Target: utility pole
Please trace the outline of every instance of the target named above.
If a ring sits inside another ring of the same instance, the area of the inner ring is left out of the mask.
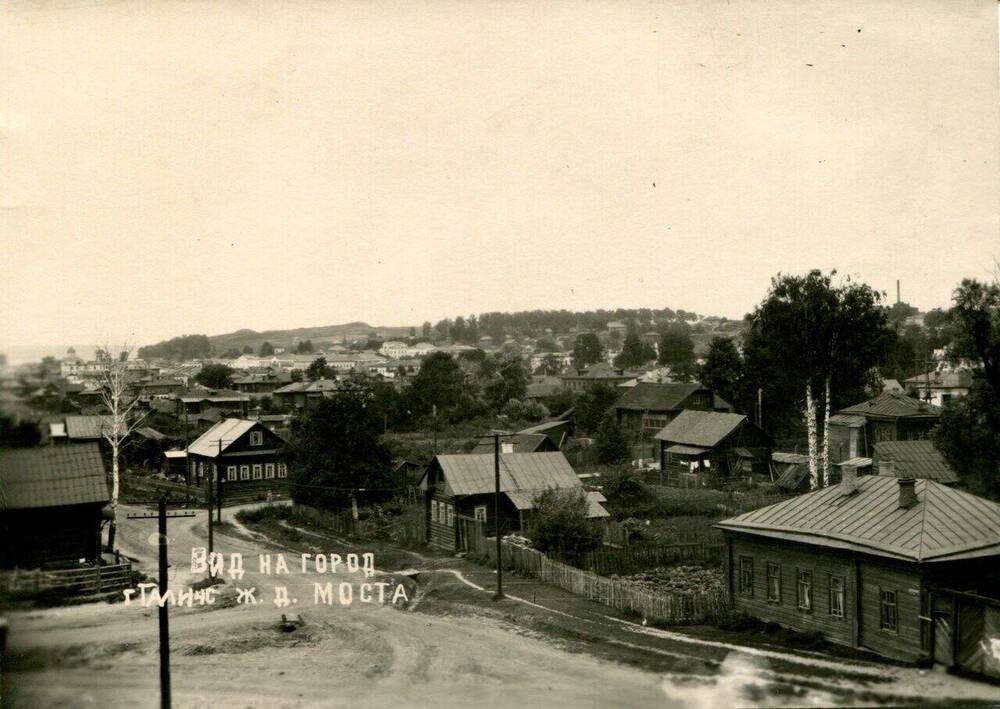
[[[501,600],[505,597],[503,592],[502,555],[500,520],[500,496],[501,492],[500,475],[500,438],[513,435],[509,432],[495,430],[492,433],[479,438],[492,438],[494,443],[494,462],[495,484],[494,511],[494,519],[496,542],[496,560],[497,590],[493,597],[495,601]]]
[[[168,551],[167,518],[194,517],[196,513],[190,512],[181,512],[167,515],[165,498],[161,497],[158,501],[158,510],[156,515],[128,515],[128,519],[149,519],[156,518],[158,522],[158,588],[161,599],[168,590]],[[160,603],[158,611],[160,673],[161,709],[171,709],[171,685],[170,676],[168,603]]]

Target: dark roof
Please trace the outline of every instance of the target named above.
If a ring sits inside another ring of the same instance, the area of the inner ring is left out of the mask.
[[[66,428],[67,436],[71,439],[101,439],[104,426],[110,426],[110,417],[106,416],[66,416]]]
[[[828,420],[831,425],[840,425],[852,428],[860,428],[865,426],[866,420],[864,416],[856,415],[835,414],[830,416]]]
[[[110,498],[106,476],[98,445],[94,443],[83,443],[51,446],[0,453],[0,509],[19,509],[52,507],[93,503],[106,503]]]
[[[690,410],[684,410],[664,428],[655,435],[656,439],[692,446],[712,448],[730,435],[746,420],[746,416],[740,414]]]
[[[615,405],[615,409],[646,411],[671,411],[680,410],[685,400],[697,391],[704,389],[701,385],[693,383],[656,383],[640,381],[623,395]]]
[[[893,461],[893,473],[898,477],[924,478],[947,484],[958,483],[957,475],[931,441],[927,440],[912,440],[910,441],[883,441],[875,444],[875,456],[879,462]],[[881,475],[882,469],[881,464],[878,471]]]
[[[918,503],[907,509],[899,507],[899,480],[885,476],[869,475],[856,478],[854,493],[846,494],[841,485],[835,485],[805,494],[719,522],[717,526],[723,529],[822,546],[921,562],[948,560],[1000,554],[1000,505],[980,497],[928,480],[916,480],[915,487]]]
[[[923,402],[896,391],[885,391],[872,399],[840,410],[838,414],[856,414],[871,417],[904,418],[937,418],[941,412],[939,407]]]
[[[141,427],[134,429],[133,433],[145,438],[156,441],[162,441],[167,437],[162,433],[151,427]]]

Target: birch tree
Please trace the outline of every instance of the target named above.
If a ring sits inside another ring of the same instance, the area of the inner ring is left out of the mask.
[[[836,402],[838,408],[845,398],[860,396],[872,367],[882,360],[894,334],[888,327],[885,308],[880,305],[881,295],[868,286],[845,279],[837,285],[833,283],[834,272],[826,275],[815,269],[804,276],[778,275],[772,281],[768,295],[749,317],[744,343],[748,371],[765,393],[765,410],[772,408],[769,420],[779,419],[772,410],[777,407],[798,410],[805,424],[811,488],[815,489],[830,483],[829,418]]]
[[[107,346],[98,351],[99,358],[103,359],[104,368],[101,373],[101,399],[107,413],[103,418],[101,428],[102,437],[108,442],[111,450],[111,497],[110,506],[112,515],[109,527],[108,550],[113,551],[116,529],[116,520],[120,487],[120,452],[129,435],[141,424],[146,412],[140,412],[137,407],[140,399],[138,392],[133,389],[128,374],[128,361],[131,351],[126,344],[116,352]]]

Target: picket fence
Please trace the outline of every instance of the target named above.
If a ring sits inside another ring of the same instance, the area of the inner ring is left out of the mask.
[[[722,563],[727,548],[721,540],[700,541],[661,543],[635,543],[623,548],[603,547],[598,550],[577,554],[556,553],[552,555],[558,560],[576,567],[602,575],[622,575],[636,573],[660,566],[666,566],[682,562],[693,562],[705,565],[718,565]]]
[[[422,544],[426,542],[426,526],[422,517],[407,515],[382,519],[374,518],[354,520],[351,511],[328,511],[293,502],[293,516],[298,516],[343,536],[364,539],[384,539],[403,544]]]
[[[649,621],[671,624],[695,624],[715,621],[724,616],[730,608],[729,596],[723,592],[667,593],[647,591],[626,581],[604,577],[552,559],[538,551],[503,542],[501,547],[502,563],[504,567],[547,583],[551,583],[574,594],[626,612],[634,613]],[[496,563],[495,548],[489,544],[483,544],[480,555],[492,564]]]

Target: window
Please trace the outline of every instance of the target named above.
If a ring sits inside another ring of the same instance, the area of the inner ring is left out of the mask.
[[[781,564],[767,563],[767,601],[773,603],[781,603]]]
[[[282,463],[277,463],[277,478],[287,478],[287,469],[286,464]]]
[[[843,577],[835,576],[830,575],[829,600],[830,615],[835,617],[844,618],[845,600],[845,581]]]
[[[262,479],[263,475],[263,470],[261,464],[253,464],[253,479],[258,480]]]
[[[486,522],[487,520],[487,508],[485,505],[481,505],[474,508],[474,518],[479,521]]]
[[[799,570],[797,574],[798,581],[797,586],[797,605],[800,610],[808,611],[812,611],[812,572]]]
[[[881,629],[889,631],[896,632],[898,628],[897,594],[895,590],[880,590],[880,619]]]
[[[445,514],[445,524],[448,526],[454,526],[454,509],[452,504],[444,504]]]
[[[439,521],[439,507],[440,503],[436,500],[432,500],[431,505],[431,519],[434,523]]]
[[[265,477],[270,479],[275,477],[275,466],[272,462],[265,465]]]
[[[711,467],[711,461],[708,459],[704,459],[706,460],[701,461],[702,466],[708,469],[712,468]]]
[[[259,446],[263,445],[263,435],[261,431],[250,431],[250,446]]]
[[[226,479],[229,481],[235,481],[237,478],[237,470],[236,466],[227,466],[226,471]]]
[[[245,481],[250,479],[250,471],[248,465],[240,465],[240,479]]]
[[[201,460],[198,463],[198,477],[200,478],[204,477],[204,464]]]
[[[739,556],[739,588],[741,594],[753,597],[753,561],[752,557],[746,556]]]

